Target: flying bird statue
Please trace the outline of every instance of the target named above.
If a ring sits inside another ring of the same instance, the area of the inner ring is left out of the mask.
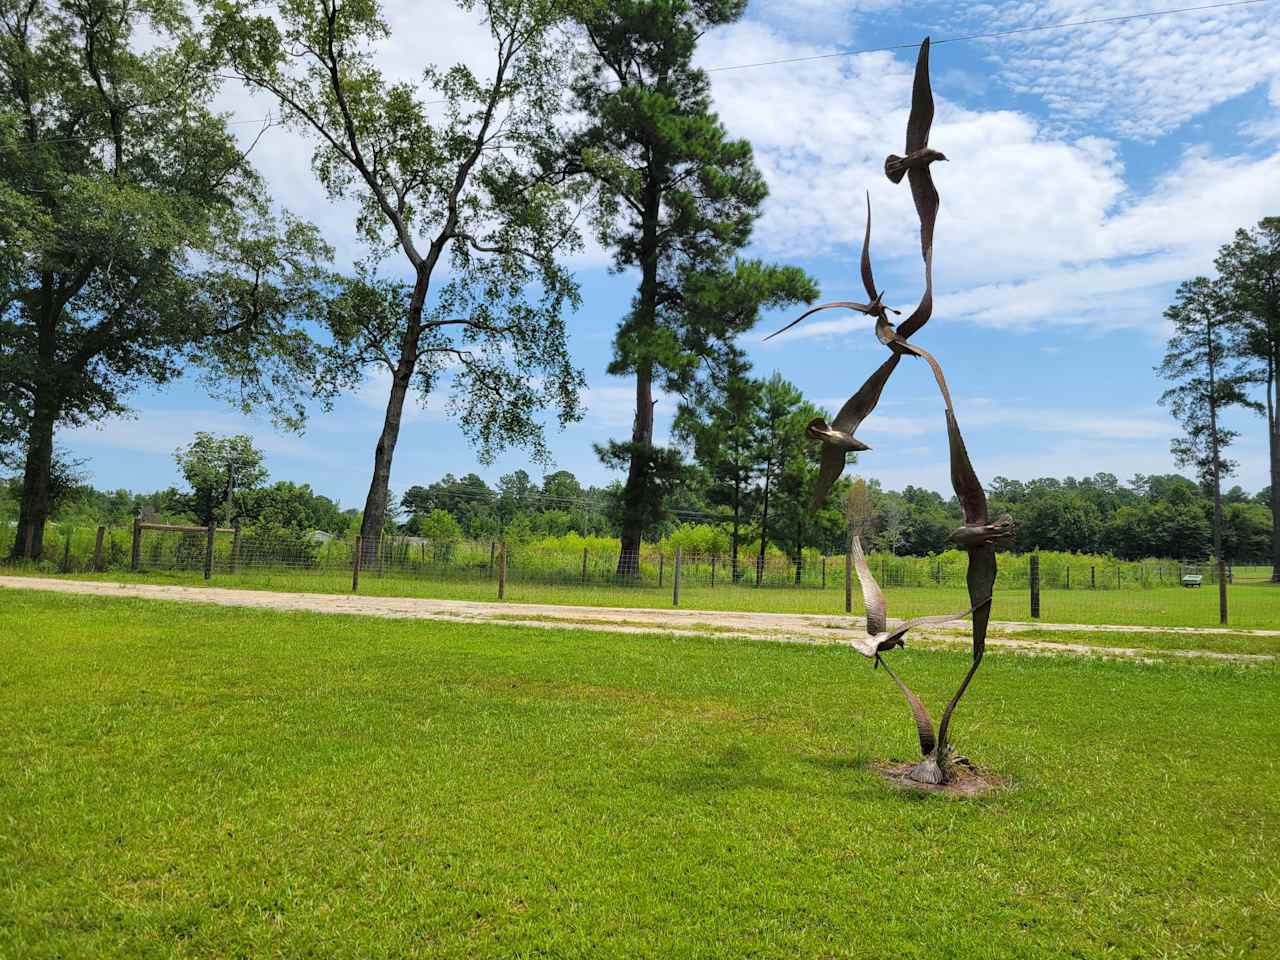
[[[822,418],[812,419],[806,427],[806,437],[823,441],[819,473],[814,485],[809,506],[810,514],[816,512],[828,495],[832,487],[843,471],[849,452],[871,448],[855,438],[853,433],[877,405],[884,386],[899,361],[899,355],[894,355],[884,362],[843,406],[829,426]]]

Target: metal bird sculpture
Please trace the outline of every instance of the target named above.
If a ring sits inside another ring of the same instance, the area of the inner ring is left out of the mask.
[[[887,307],[882,303],[883,291],[877,291],[870,257],[871,206],[867,191],[867,217],[860,263],[861,278],[869,299],[867,303],[848,301],[834,301],[814,306],[786,325],[763,339],[766,341],[785,332],[815,313],[832,308],[846,308],[874,317],[876,338],[896,355],[909,354],[925,360],[930,366],[943,397],[945,408],[950,409],[952,405],[948,387],[939,363],[928,351],[907,341],[902,332],[906,322],[896,331],[888,316],[889,311],[897,315],[901,312]],[[926,260],[926,292],[920,304],[907,320],[914,322],[913,329],[918,329],[932,312],[932,276],[931,255]]]
[[[936,742],[932,723],[924,706],[914,692],[910,690],[890,668],[880,655],[887,650],[904,645],[905,634],[920,626],[941,624],[961,619],[970,614],[978,615],[976,606],[956,615],[939,615],[920,617],[904,622],[890,630],[887,626],[887,615],[885,598],[869,567],[861,543],[861,537],[855,534],[852,538],[852,552],[855,570],[860,583],[866,615],[867,639],[854,639],[853,646],[866,657],[875,660],[877,667],[883,666],[909,703],[918,732],[922,755],[928,756],[935,748]]]
[[[952,714],[980,665],[985,651],[985,637],[990,615],[990,603],[997,572],[996,550],[1012,543],[1015,531],[1012,519],[1005,515],[994,523],[989,522],[986,496],[972,466],[953,411],[947,409],[946,418],[949,441],[952,485],[963,511],[964,523],[950,535],[950,540],[968,552],[967,586],[973,613],[971,666],[942,715],[935,746],[909,775],[919,782],[936,783],[945,781],[948,758],[947,735]]]
[[[894,355],[884,362],[843,406],[829,426],[822,418],[812,419],[806,427],[806,437],[822,441],[820,466],[809,504],[810,514],[816,512],[828,495],[832,487],[843,471],[849,452],[871,449],[852,435],[878,403],[884,386],[897,364],[900,357]]]

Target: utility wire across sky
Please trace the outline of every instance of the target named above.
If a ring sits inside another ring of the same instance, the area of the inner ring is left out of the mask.
[[[942,37],[931,41],[934,46],[951,43],[1001,39],[1023,34],[1126,22],[1264,4],[1273,0],[1226,0],[1222,2],[1148,11],[1139,13],[1096,17],[951,37]],[[707,74],[826,60],[876,53],[915,49],[921,45],[918,41],[883,46],[837,51],[830,53],[702,68]],[[24,147],[28,148],[55,143],[110,139],[110,134],[87,134],[7,144],[11,148]],[[260,118],[227,120],[226,125],[269,124],[279,122],[273,115]],[[424,105],[436,105],[448,102],[447,100],[426,101]]]

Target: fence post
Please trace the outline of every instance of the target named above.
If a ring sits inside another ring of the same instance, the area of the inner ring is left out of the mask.
[[[1219,605],[1220,623],[1225,626],[1228,622],[1228,603],[1227,590],[1226,567],[1225,561],[1219,557],[1218,561]]]
[[[69,527],[65,534],[64,545],[64,553],[61,568],[61,572],[65,573],[69,572],[70,564],[71,532]]]
[[[659,567],[658,586],[662,588],[664,579],[664,555],[659,551]]]
[[[821,585],[823,589],[825,589],[827,580],[826,567],[826,557],[824,553],[821,559]]]
[[[358,592],[359,575],[361,562],[362,546],[362,539],[358,534],[354,540],[354,545],[352,563],[352,593]]]
[[[715,587],[717,560],[717,555],[713,554],[711,557],[710,576],[710,587]]]
[[[681,562],[682,557],[681,548],[678,544],[675,548],[674,559],[673,584],[673,606],[678,608],[680,600]]]
[[[1071,572],[1069,564],[1065,570],[1065,589],[1070,590],[1070,574]]]
[[[131,552],[131,570],[136,571],[140,570],[141,548],[141,539],[142,529],[140,517],[134,517]]]
[[[491,545],[488,568],[488,574],[491,580],[494,574],[496,543],[491,540]]]
[[[852,613],[852,596],[853,540],[851,535],[848,544],[845,565],[845,576],[844,580],[845,590],[845,613]]]
[[[105,532],[105,526],[100,525],[97,529],[95,542],[93,568],[94,572],[103,572],[103,548]]]
[[[1122,567],[1120,563],[1117,563],[1116,572],[1116,581],[1117,589],[1121,589],[1121,579]]]
[[[1033,554],[1030,559],[1030,592],[1031,618],[1040,619],[1040,567],[1038,554]]]
[[[581,574],[581,582],[585,585],[587,581],[588,561],[588,548],[584,547],[582,555]]]
[[[237,571],[240,553],[241,527],[238,519],[233,528],[233,536],[230,559],[230,572],[233,573]]]
[[[498,599],[504,599],[506,586],[507,572],[507,543],[503,541],[498,551]]]
[[[1092,565],[1090,567],[1090,589],[1096,589],[1096,566]]]
[[[206,554],[204,560],[204,567],[203,576],[206,581],[210,581],[212,573],[213,552],[215,529],[215,521],[211,520],[208,524],[206,538]]]

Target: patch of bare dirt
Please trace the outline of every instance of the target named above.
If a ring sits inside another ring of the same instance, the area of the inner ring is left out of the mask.
[[[944,784],[926,784],[911,779],[909,773],[917,765],[913,762],[901,763],[887,763],[873,764],[873,768],[888,783],[897,788],[958,797],[973,798],[985,796],[995,791],[1009,788],[1009,780],[991,772],[952,763],[949,768],[951,779]]]

